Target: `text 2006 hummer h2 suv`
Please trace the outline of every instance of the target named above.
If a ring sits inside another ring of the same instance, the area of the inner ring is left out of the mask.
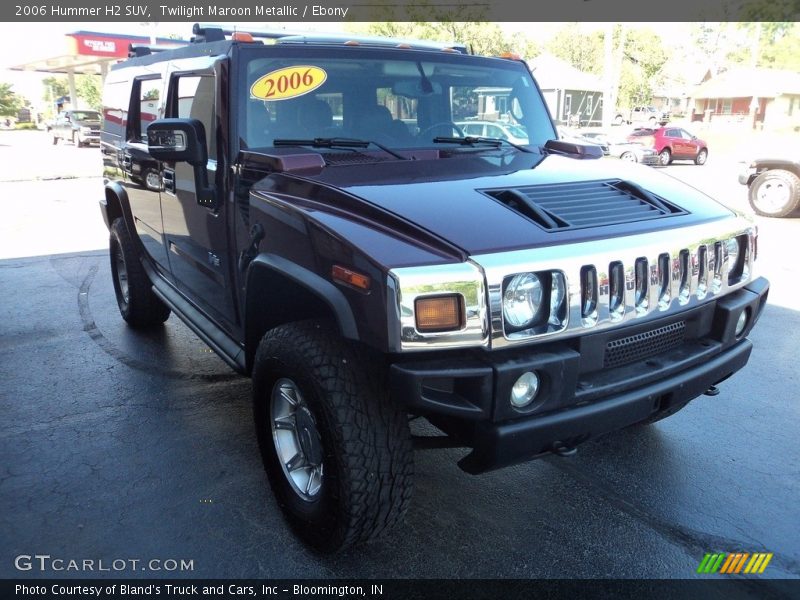
[[[174,312],[234,369],[253,378],[255,418],[262,456],[275,494],[293,528],[310,545],[327,552],[376,536],[399,522],[411,499],[414,446],[461,446],[472,450],[458,464],[468,473],[479,473],[553,452],[568,453],[579,443],[602,433],[668,416],[746,365],[752,346],[746,337],[764,309],[769,283],[752,275],[757,250],[755,226],[687,185],[640,165],[598,160],[594,149],[559,141],[541,93],[523,61],[469,55],[457,48],[382,40],[285,37],[267,45],[240,31],[228,40],[221,29],[196,27],[194,44],[161,53],[144,51],[111,69],[105,85],[103,147],[107,180],[101,211],[110,230],[111,268],[120,311],[131,327],[158,326]],[[466,136],[457,124],[473,120],[510,123],[524,130],[528,143]],[[446,435],[438,439],[412,439],[408,423],[410,416],[423,416]]]

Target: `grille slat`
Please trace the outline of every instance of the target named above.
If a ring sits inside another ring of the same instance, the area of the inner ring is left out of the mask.
[[[685,214],[684,210],[640,188],[634,184],[621,180],[599,180],[587,182],[542,185],[498,190],[483,190],[486,194],[549,231],[557,231],[601,225],[613,225]]]
[[[674,323],[641,333],[610,341],[606,345],[604,357],[604,368],[612,368],[622,366],[634,362],[644,360],[675,348],[683,343],[685,334],[685,320]]]

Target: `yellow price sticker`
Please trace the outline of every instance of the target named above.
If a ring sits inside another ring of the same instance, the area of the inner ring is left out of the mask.
[[[250,92],[251,96],[263,100],[283,100],[298,97],[313,91],[322,85],[328,77],[326,71],[319,67],[304,65],[283,68],[273,71],[259,78],[252,86]]]

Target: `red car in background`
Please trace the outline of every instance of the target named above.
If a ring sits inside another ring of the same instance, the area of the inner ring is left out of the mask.
[[[692,160],[698,165],[704,165],[708,156],[708,148],[705,141],[678,127],[668,126],[655,129],[644,128],[635,130],[627,139],[632,142],[636,142],[655,149],[659,156],[660,164],[666,166],[674,160]]]

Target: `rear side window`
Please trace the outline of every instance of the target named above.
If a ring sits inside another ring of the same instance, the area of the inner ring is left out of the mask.
[[[146,129],[148,125],[159,117],[161,101],[162,80],[158,78],[136,79],[133,86],[130,111],[130,117],[127,125],[127,137],[129,141],[142,142],[147,143]]]
[[[124,137],[128,121],[128,112],[130,101],[130,83],[127,81],[118,81],[120,82],[107,83],[103,93],[103,113],[104,127],[107,132],[119,137]],[[58,119],[62,118],[62,114],[59,114]]]
[[[192,75],[180,75],[173,78],[171,84],[172,97],[168,116],[180,118],[196,118],[204,124],[208,154],[209,159],[216,159],[215,92],[215,79],[213,75]]]

